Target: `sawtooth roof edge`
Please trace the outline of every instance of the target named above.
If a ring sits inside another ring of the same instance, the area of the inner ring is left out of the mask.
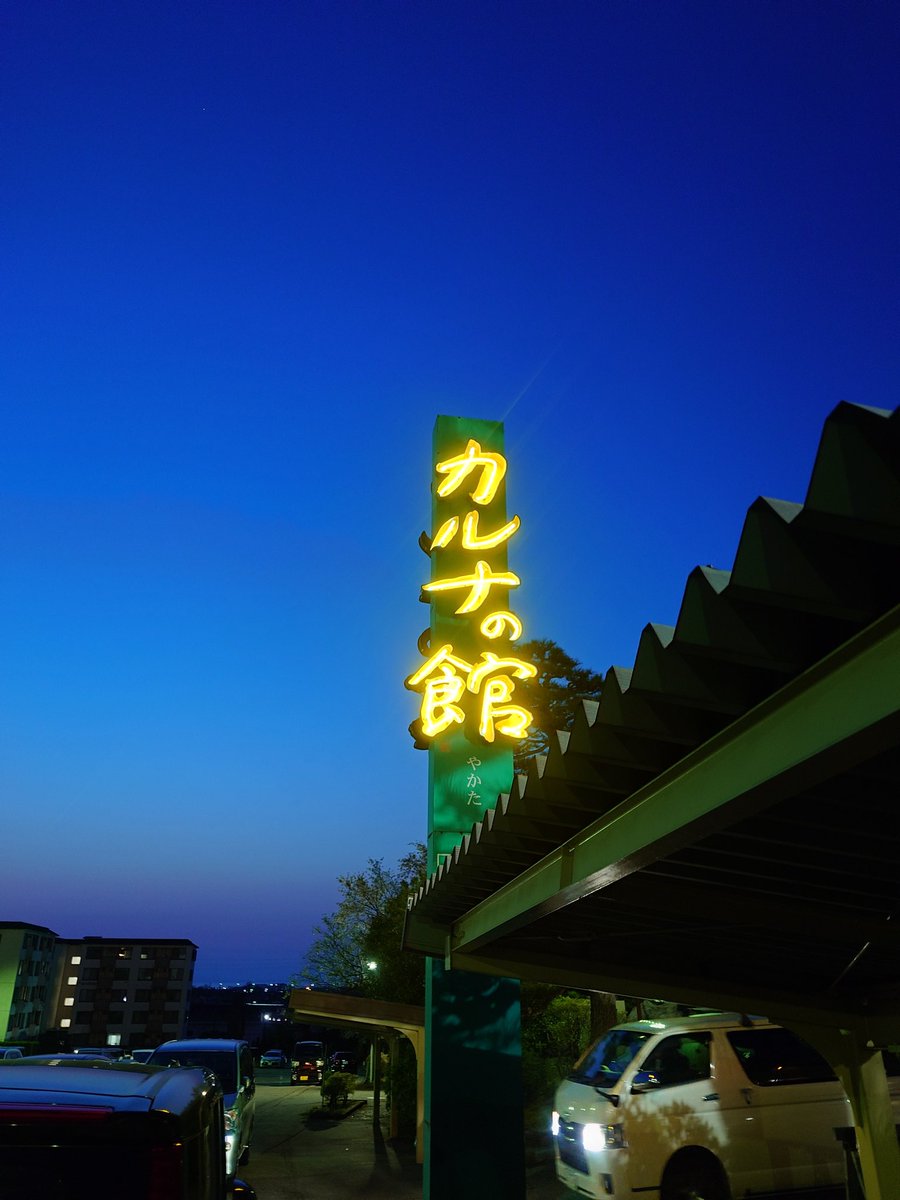
[[[504,793],[411,898],[410,909],[439,900],[445,892],[468,886],[490,848],[516,826],[529,832],[514,856],[499,854],[492,875],[513,878],[528,860],[537,862],[574,832],[615,806],[898,603],[900,595],[874,546],[900,544],[900,409],[888,410],[841,402],[825,419],[804,503],[757,497],[748,508],[731,570],[699,565],[689,573],[675,626],[650,622],[643,628],[633,666],[610,666],[599,701],[582,701],[569,731],[556,731],[546,755],[532,759]]]

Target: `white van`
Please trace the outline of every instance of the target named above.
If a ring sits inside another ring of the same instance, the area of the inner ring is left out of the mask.
[[[746,1195],[777,1194],[841,1185],[846,1177],[843,1150],[833,1130],[853,1124],[849,1103],[831,1068],[819,1054],[787,1030],[761,1019],[728,1014],[706,1014],[692,1017],[634,1021],[610,1029],[585,1052],[557,1091],[553,1125],[558,1180],[575,1193],[601,1200],[647,1195],[663,1200],[728,1200]],[[895,1113],[899,1101],[892,1085]]]

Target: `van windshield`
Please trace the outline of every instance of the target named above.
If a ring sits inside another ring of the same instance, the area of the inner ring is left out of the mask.
[[[150,1059],[151,1063],[169,1066],[190,1066],[201,1067],[214,1073],[225,1093],[234,1093],[237,1089],[236,1053],[227,1051],[197,1050],[181,1048],[174,1048],[170,1051],[160,1048],[154,1052]]]
[[[602,1086],[609,1086],[616,1083],[651,1034],[636,1030],[622,1029],[612,1029],[603,1035],[588,1048],[576,1063],[568,1080]]]

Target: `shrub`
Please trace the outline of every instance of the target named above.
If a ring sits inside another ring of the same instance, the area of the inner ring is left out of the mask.
[[[326,1077],[321,1086],[321,1093],[323,1100],[329,1109],[334,1109],[347,1103],[350,1093],[356,1085],[356,1076],[346,1072],[334,1072]]]

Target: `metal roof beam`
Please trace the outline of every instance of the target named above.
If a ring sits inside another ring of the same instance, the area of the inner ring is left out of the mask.
[[[566,906],[708,835],[886,747],[896,735],[900,705],[900,608],[895,608],[621,804],[454,922],[450,937],[453,951],[475,951],[502,934]]]

